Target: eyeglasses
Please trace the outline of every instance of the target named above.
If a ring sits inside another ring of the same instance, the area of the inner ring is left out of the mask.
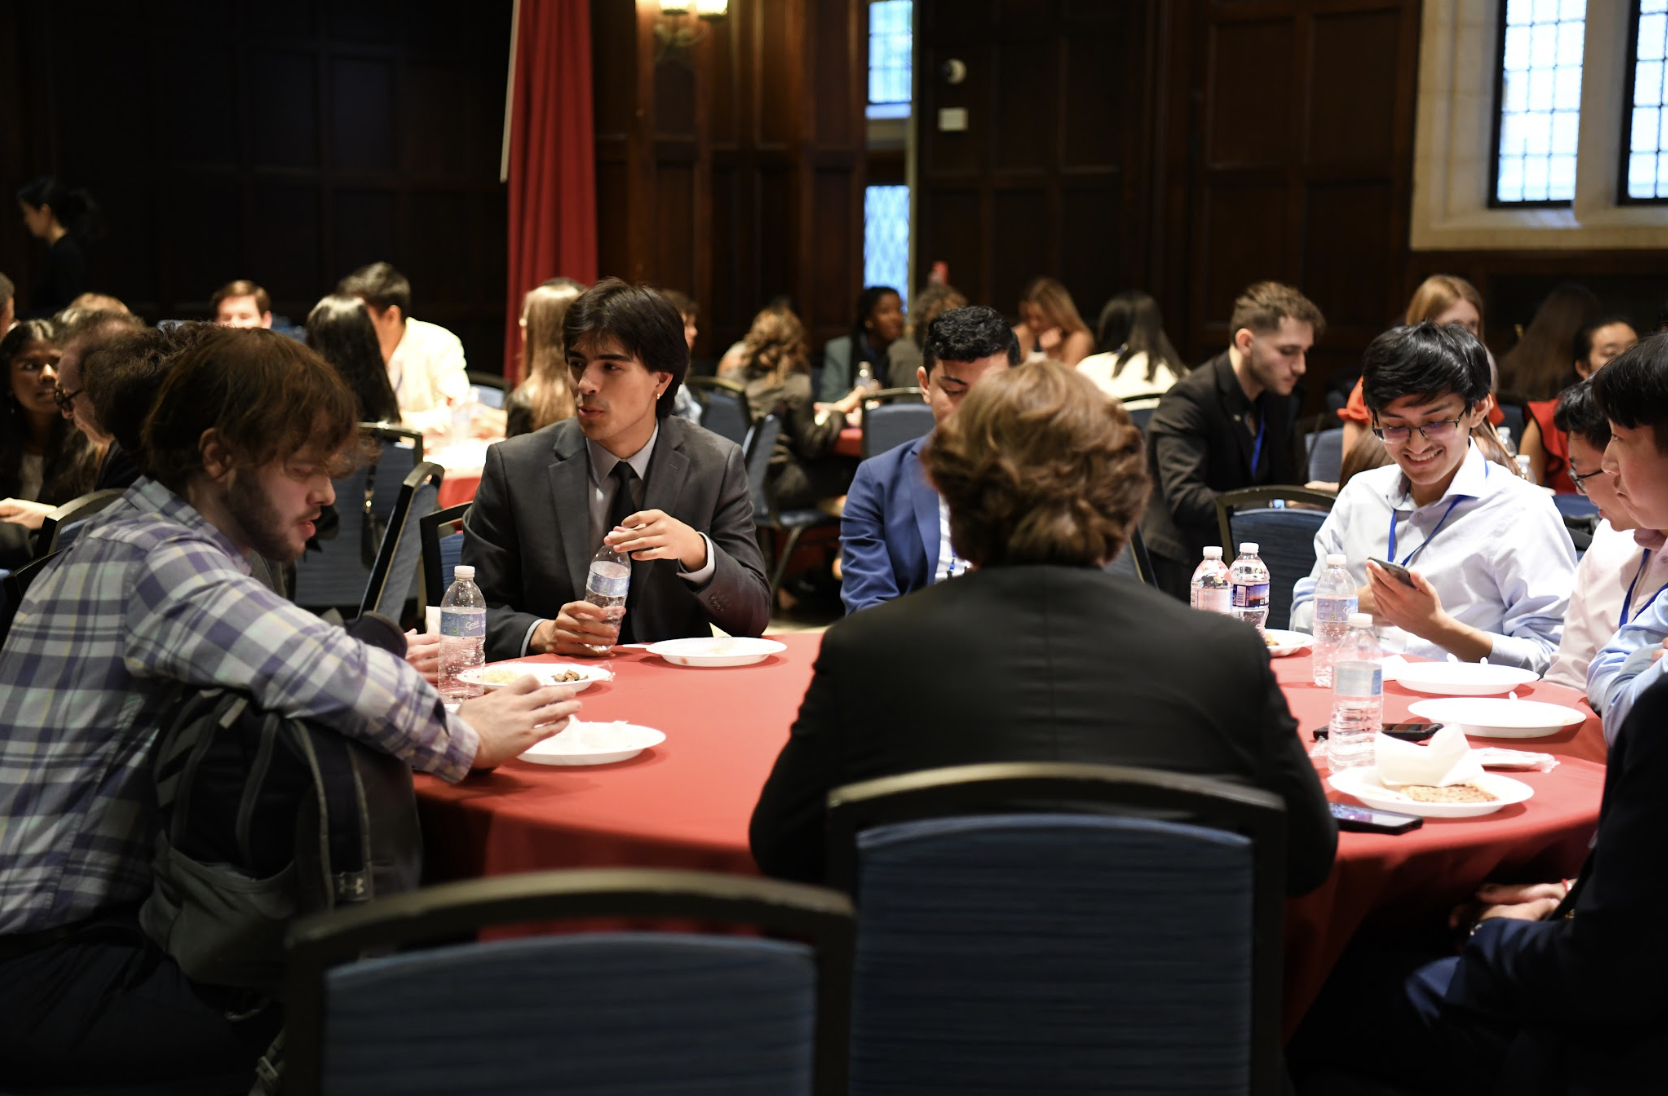
[[[1569,477],[1577,492],[1583,496],[1588,496],[1588,491],[1584,481],[1595,476],[1602,474],[1605,470],[1601,468],[1591,472],[1579,475],[1571,473]]]
[[[1464,421],[1455,419],[1433,422],[1418,426],[1373,427],[1372,431],[1382,442],[1400,444],[1409,442],[1415,430],[1428,441],[1442,442],[1450,440],[1459,430]]]
[[[60,386],[54,384],[53,393],[53,398],[60,412],[67,416],[73,414],[74,400],[82,394],[85,389],[78,389],[72,392],[66,391]]]

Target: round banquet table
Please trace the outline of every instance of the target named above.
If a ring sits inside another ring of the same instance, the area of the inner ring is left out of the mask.
[[[857,426],[847,426],[842,431],[833,448],[833,452],[840,455],[851,457],[862,457],[862,429]]]
[[[582,692],[582,720],[625,720],[663,730],[667,741],[627,761],[598,767],[551,767],[516,760],[453,785],[419,774],[417,786],[431,881],[546,869],[603,866],[664,867],[756,874],[746,831],[755,800],[786,737],[811,676],[820,634],[776,635],[788,650],[754,666],[720,669],[677,668],[638,648],[622,648],[609,661],[617,679]],[[1311,1003],[1348,942],[1357,934],[1434,924],[1485,879],[1546,880],[1575,874],[1595,828],[1604,772],[1602,728],[1573,690],[1538,682],[1518,694],[1588,710],[1588,721],[1554,736],[1506,745],[1556,755],[1561,763],[1550,772],[1511,773],[1534,788],[1534,798],[1477,820],[1427,820],[1421,828],[1400,836],[1342,832],[1334,871],[1319,889],[1286,905],[1285,1018],[1288,1035]],[[1330,693],[1310,683],[1311,661],[1306,654],[1273,661],[1303,739],[1328,720]],[[1392,683],[1386,687],[1385,719],[1406,720],[1415,695]]]

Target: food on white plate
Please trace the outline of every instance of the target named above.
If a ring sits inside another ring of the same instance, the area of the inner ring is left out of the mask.
[[[577,682],[585,679],[585,675],[575,670],[541,671],[528,667],[499,666],[486,668],[471,676],[483,684],[506,685],[529,674],[544,681],[555,684]]]
[[[1407,785],[1398,790],[1413,801],[1429,803],[1482,803],[1495,801],[1498,797],[1472,783],[1459,783],[1445,786]]]

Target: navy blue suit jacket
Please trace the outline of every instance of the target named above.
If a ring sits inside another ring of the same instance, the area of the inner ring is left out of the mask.
[[[941,536],[939,497],[926,478],[918,453],[928,438],[922,436],[861,463],[848,493],[842,520],[842,597],[848,613],[885,602],[930,585],[937,568]]]

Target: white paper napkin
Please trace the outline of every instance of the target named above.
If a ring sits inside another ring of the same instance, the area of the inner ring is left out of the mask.
[[[1394,654],[1386,657],[1382,663],[1382,679],[1387,682],[1398,680],[1401,672],[1407,669],[1410,664],[1400,655]]]
[[[1436,732],[1427,745],[1419,745],[1381,734],[1375,737],[1375,759],[1380,782],[1392,788],[1408,785],[1445,786],[1472,780],[1483,775],[1483,769],[1471,750],[1466,739],[1457,726],[1448,726]]]

